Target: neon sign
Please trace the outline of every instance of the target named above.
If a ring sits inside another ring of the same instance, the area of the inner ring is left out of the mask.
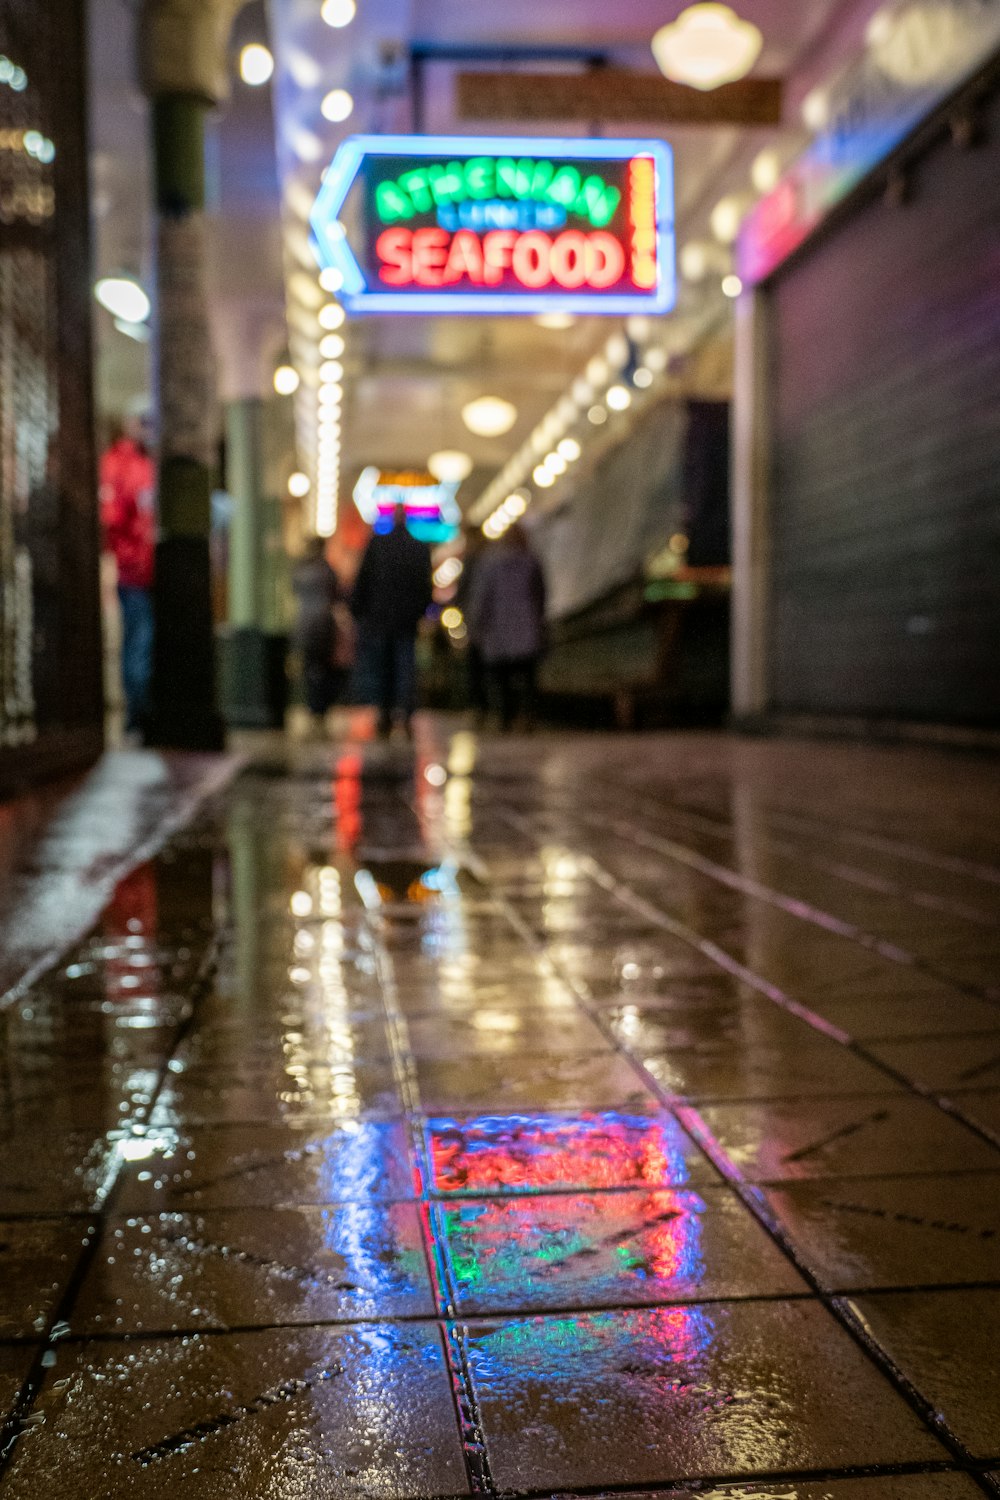
[[[392,529],[396,507],[401,504],[406,510],[407,529],[420,540],[435,544],[453,540],[459,530],[461,514],[456,498],[459,486],[452,482],[439,482],[431,474],[414,471],[385,471],[372,466],[362,471],[352,495],[360,515],[376,532],[383,533]]]
[[[669,311],[675,300],[672,153],[662,141],[421,137],[356,137],[344,142],[327,173],[311,217],[320,262],[341,272],[341,299],[349,312],[540,312],[553,309],[614,314]],[[351,199],[346,223],[340,217]]]

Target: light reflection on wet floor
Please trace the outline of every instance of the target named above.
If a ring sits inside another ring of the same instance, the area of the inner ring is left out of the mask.
[[[462,734],[404,751],[357,748],[253,769],[120,887],[95,932],[0,1016],[0,1415],[9,1413],[0,1496],[107,1497],[306,1497],[691,1493],[798,1500],[954,1500],[980,1493],[1000,1460],[999,1384],[986,1376],[1000,1336],[1000,1012],[993,972],[1000,905],[1000,841],[938,811],[919,842],[905,823],[911,789],[891,801],[892,752],[867,752],[881,805],[832,774],[849,751],[730,746],[724,739],[546,740],[481,748]],[[951,762],[923,758],[916,780],[946,798]],[[843,803],[815,802],[817,776]]]

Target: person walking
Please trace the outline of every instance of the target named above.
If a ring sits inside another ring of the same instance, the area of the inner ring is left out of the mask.
[[[155,550],[155,464],[142,441],[128,432],[120,431],[100,459],[100,505],[104,549],[114,555],[122,626],[121,672],[126,706],[126,733],[133,734],[141,730],[146,714],[152,665],[153,635],[153,613],[152,596]]]
[[[466,694],[474,725],[480,728],[486,719],[489,706],[488,675],[480,644],[471,620],[471,603],[474,596],[477,571],[485,554],[486,544],[480,527],[467,527],[465,534],[465,547],[462,571],[460,575],[454,604],[462,612],[467,628],[465,659]]]
[[[336,666],[338,635],[335,613],[342,596],[338,577],[325,557],[325,538],[315,536],[308,538],[303,556],[292,570],[292,588],[297,604],[297,615],[292,640],[301,657],[303,681],[307,706],[318,727],[322,728],[325,715],[337,700],[343,687],[345,671]]]
[[[518,719],[530,728],[535,720],[537,689],[537,668],[545,643],[545,582],[542,567],[530,547],[525,529],[514,523],[499,542],[490,547],[478,563],[470,604],[470,636],[477,640],[497,695],[502,730],[510,730]]]
[[[378,731],[384,738],[390,734],[395,717],[410,734],[412,714],[416,705],[416,664],[415,649],[417,626],[433,599],[431,549],[408,532],[404,505],[397,505],[391,531],[373,535],[364,553],[353,591],[352,609],[366,642],[377,687]]]

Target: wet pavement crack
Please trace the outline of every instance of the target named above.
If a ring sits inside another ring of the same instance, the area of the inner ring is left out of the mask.
[[[800,1161],[823,1150],[830,1145],[858,1133],[871,1124],[885,1122],[891,1113],[887,1110],[878,1110],[864,1118],[841,1127],[823,1138],[784,1155],[782,1160],[789,1163]]]
[[[131,1455],[133,1461],[144,1467],[186,1451],[194,1445],[275,1405],[293,1400],[331,1379],[346,1372],[342,1365],[333,1365],[306,1379],[293,1378],[261,1394],[249,1402],[207,1418]]]
[[[868,1216],[911,1226],[961,1234],[970,1234],[986,1239],[995,1237],[998,1233],[997,1229],[972,1226],[954,1221],[950,1222],[938,1219],[933,1220],[923,1216],[885,1209],[868,1205],[837,1202],[833,1200],[823,1199],[822,1206],[834,1210]]]
[[[183,1234],[165,1237],[167,1242],[197,1254],[211,1254],[266,1270],[272,1270],[295,1279],[319,1281],[336,1290],[354,1292],[360,1292],[364,1288],[315,1267],[302,1266],[286,1263],[227,1245],[199,1240]]]

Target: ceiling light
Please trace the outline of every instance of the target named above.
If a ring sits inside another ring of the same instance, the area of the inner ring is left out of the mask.
[[[729,6],[717,3],[699,3],[688,7],[672,24],[659,28],[652,40],[652,51],[660,71],[669,79],[705,91],[736,81],[750,72],[761,52],[763,37],[757,26],[740,18]]]
[[[802,119],[807,128],[814,132],[819,132],[828,124],[830,113],[830,106],[828,96],[822,88],[815,88],[806,95],[802,103],[801,110]]]
[[[341,290],[343,286],[343,274],[337,268],[329,267],[320,272],[319,285],[325,291],[332,294]]]
[[[337,88],[330,91],[324,98],[321,104],[321,113],[325,119],[333,123],[341,123],[347,120],[353,112],[354,106],[354,100],[350,93],[342,88]]]
[[[607,406],[614,411],[623,411],[629,407],[632,399],[631,394],[625,386],[617,384],[609,388],[605,398]]]
[[[568,467],[567,461],[556,452],[552,452],[545,458],[544,465],[553,475],[560,476],[565,473]]]
[[[710,221],[713,234],[721,244],[732,245],[738,237],[745,210],[744,200],[735,195],[729,195],[718,201],[711,213]]]
[[[511,518],[516,519],[525,513],[528,503],[526,495],[522,491],[517,491],[507,497],[503,504],[502,508]]]
[[[580,457],[582,450],[581,446],[577,440],[572,438],[565,438],[558,445],[557,453],[565,460],[570,461],[574,461]]]
[[[513,427],[517,419],[517,408],[511,403],[498,397],[484,396],[465,405],[462,410],[462,418],[467,428],[477,436],[492,437],[503,435]]]
[[[610,365],[617,368],[621,368],[629,358],[629,346],[628,341],[623,333],[617,332],[609,338],[605,347],[605,352]]]
[[[444,449],[433,453],[427,461],[427,469],[439,482],[461,484],[471,472],[473,467],[472,458],[464,451]]]
[[[552,331],[564,331],[574,326],[576,320],[573,314],[566,312],[554,311],[538,315],[535,320],[537,326]]]
[[[300,378],[296,369],[290,365],[284,364],[277,367],[274,373],[273,380],[274,389],[277,394],[285,396],[294,394],[300,386]]]
[[[740,295],[743,289],[743,284],[741,278],[735,274],[730,274],[723,278],[721,285],[723,293],[727,298],[734,299]]]
[[[772,148],[765,148],[754,158],[751,168],[751,179],[756,190],[763,194],[771,192],[778,184],[781,174],[781,159],[778,152]]]
[[[133,340],[140,343],[148,343],[151,338],[151,329],[147,323],[134,323],[118,318],[114,318],[114,326],[116,330]]]
[[[599,404],[595,404],[589,410],[587,414],[589,421],[594,425],[602,425],[607,421],[608,415],[605,407]]]
[[[344,372],[343,364],[339,360],[331,359],[323,363],[320,373],[321,380],[325,382],[336,381],[342,380]]]
[[[343,337],[337,334],[329,334],[324,336],[320,343],[320,354],[323,360],[333,360],[341,358],[345,351],[346,346]]]
[[[540,465],[533,470],[532,476],[536,485],[542,488],[550,488],[555,482],[555,477],[546,466]]]
[[[629,338],[636,342],[641,342],[648,338],[651,331],[650,321],[648,317],[639,315],[633,315],[626,320],[626,330]]]
[[[679,262],[682,275],[686,280],[693,282],[701,281],[708,274],[709,248],[703,242],[693,241],[685,244],[680,251]]]
[[[645,366],[639,366],[635,371],[633,375],[633,382],[636,387],[640,389],[647,389],[653,382],[654,378],[652,370]]]
[[[253,43],[243,47],[239,61],[240,75],[244,83],[255,87],[264,85],[269,81],[274,71],[274,59],[268,48],[258,43]]]
[[[345,27],[351,23],[357,12],[356,0],[325,0],[321,10],[322,20],[328,25],[337,29]]]
[[[644,358],[649,369],[655,372],[661,372],[666,369],[669,358],[667,350],[661,345],[651,347],[645,351]]]
[[[151,311],[150,299],[137,280],[129,276],[111,276],[99,279],[94,288],[96,300],[113,316],[129,323],[141,323],[147,320]]]
[[[301,498],[308,494],[311,486],[309,478],[304,472],[296,471],[288,478],[288,491],[294,498]]]
[[[343,325],[346,315],[342,306],[334,302],[325,305],[319,310],[318,319],[321,327],[329,331],[335,331]]]
[[[572,389],[572,394],[575,402],[581,407],[585,406],[592,400],[594,393],[594,388],[587,380],[580,378],[574,382]]]
[[[609,373],[607,362],[597,355],[588,364],[586,368],[586,378],[594,388],[598,387],[606,381]]]

